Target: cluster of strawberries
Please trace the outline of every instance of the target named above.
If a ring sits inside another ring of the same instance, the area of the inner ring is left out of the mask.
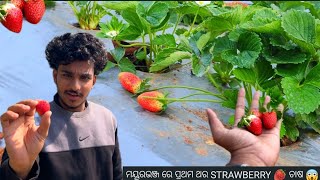
[[[0,9],[0,20],[3,25],[9,30],[16,33],[18,33],[22,30],[23,16],[30,24],[35,24],[39,23],[43,16],[45,12],[45,4],[44,0],[11,0],[11,3],[7,3],[1,6]]]
[[[128,72],[121,72],[118,74],[118,78],[123,88],[129,92],[133,94],[137,94],[141,93],[137,98],[138,103],[142,108],[151,112],[160,112],[165,110],[167,106],[167,104],[165,100],[161,100],[161,99],[165,99],[165,95],[162,93],[158,91],[154,91],[144,92],[149,85],[147,85],[147,83],[148,79],[142,81],[139,77],[132,73]]]
[[[263,128],[267,129],[271,129],[275,127],[277,122],[277,115],[275,111],[274,110],[265,112],[261,112],[258,110],[253,110],[249,116],[247,116],[243,117],[238,124],[238,127],[244,127],[249,131],[254,134],[258,136],[258,135],[262,134],[262,132]]]

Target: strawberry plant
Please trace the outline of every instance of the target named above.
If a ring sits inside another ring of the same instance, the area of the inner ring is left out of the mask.
[[[207,71],[199,75],[206,75],[210,81],[222,94],[230,99],[234,98],[234,93],[226,94],[224,89],[227,88],[231,91],[241,86],[245,87],[248,103],[251,103],[252,97],[252,91],[259,90],[263,92],[263,96],[270,95],[272,100],[271,105],[274,110],[280,104],[284,105],[284,118],[282,130],[282,134],[295,141],[299,135],[299,129],[308,126],[320,133],[319,109],[320,101],[320,87],[319,76],[320,68],[319,59],[320,33],[319,29],[320,25],[318,16],[319,7],[316,3],[310,2],[277,2],[276,4],[268,3],[261,7],[261,3],[245,7],[238,6],[233,8],[225,7],[218,7],[210,9],[212,17],[208,18],[200,24],[203,34],[210,34],[208,40],[213,42],[210,51],[212,55],[213,64],[209,63],[203,67]],[[223,103],[224,107],[234,108],[234,104],[229,102]],[[193,71],[197,70],[193,66]]]
[[[105,23],[100,23],[101,28],[101,32],[97,33],[97,36],[103,38],[109,38],[115,41],[119,46],[125,48],[139,45],[143,48],[135,53],[137,59],[144,61],[149,72],[163,72],[171,65],[175,64],[185,59],[190,59],[192,55],[192,51],[189,46],[184,43],[189,40],[187,39],[196,28],[193,23],[189,28],[177,28],[184,14],[195,13],[195,17],[200,16],[204,18],[210,15],[209,6],[216,6],[213,4],[207,5],[208,1],[204,4],[207,6],[202,6],[194,2],[186,2],[180,3],[172,1],[168,2],[161,2],[157,1],[149,2],[142,1],[133,3],[121,2],[116,3],[112,2],[104,3],[104,6],[119,12],[121,17],[125,22],[121,21],[115,14],[110,20]],[[140,42],[127,45],[120,42],[123,41],[135,41],[139,39]],[[168,32],[169,28],[173,28],[172,32]]]
[[[99,4],[99,2],[95,1],[68,1],[68,3],[72,9],[77,19],[81,29],[90,30],[96,29],[100,21],[103,17],[109,13],[106,9],[106,8]]]

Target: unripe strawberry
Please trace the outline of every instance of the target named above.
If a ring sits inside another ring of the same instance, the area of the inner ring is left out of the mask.
[[[13,4],[11,3],[7,3],[0,9],[3,9],[6,13],[3,20],[0,19],[1,23],[9,30],[13,32],[18,33],[20,32],[22,28],[23,16],[21,9],[20,9]]]
[[[128,72],[121,72],[118,74],[118,78],[123,88],[130,92],[134,94],[137,93],[140,88],[142,81],[139,77],[132,73]]]
[[[43,16],[45,12],[45,5],[44,0],[26,0],[25,4],[24,5],[23,12],[24,16],[29,23],[35,24],[39,23]]]
[[[36,106],[36,111],[37,111],[39,115],[43,115],[45,112],[50,111],[50,105],[47,101],[43,100],[40,100]]]
[[[267,129],[272,129],[274,126],[275,128],[275,126],[277,122],[277,115],[275,111],[270,111],[272,112],[266,112],[262,113],[262,120],[263,126]]]
[[[247,130],[254,134],[258,136],[258,135],[262,134],[262,123],[261,119],[254,115],[249,115],[249,116],[242,118],[238,125],[238,127],[244,127],[242,126],[246,127]]]
[[[160,98],[165,98],[165,96],[161,93],[157,91],[149,91],[151,92],[147,92],[140,94],[137,98],[137,100],[139,104],[142,108],[147,110],[151,112],[160,112],[165,110],[167,106],[166,102],[163,100],[151,99],[147,97]]]

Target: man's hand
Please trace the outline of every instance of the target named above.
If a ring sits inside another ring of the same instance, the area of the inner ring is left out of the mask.
[[[3,131],[0,135],[0,138],[5,138],[6,148],[9,158],[9,165],[16,173],[20,178],[26,178],[43,146],[46,138],[47,137],[50,124],[51,110],[42,115],[41,118],[40,126],[36,126],[34,117],[35,113],[35,108],[39,101],[31,100],[25,100],[13,105],[9,107],[5,113],[1,115],[1,123]]]
[[[280,146],[280,131],[281,121],[278,121],[276,127],[270,130],[263,129],[262,135],[257,136],[246,130],[238,128],[237,125],[245,113],[245,91],[243,87],[239,91],[237,103],[235,113],[235,123],[233,129],[227,129],[218,118],[215,112],[214,113],[211,109],[207,109],[207,113],[209,118],[209,122],[213,138],[215,142],[219,145],[223,147],[231,153],[231,161],[227,164],[232,165],[247,164],[251,166],[274,166],[277,161],[279,156]],[[255,92],[253,100],[251,106],[251,110],[259,110],[259,99],[260,97],[259,92]],[[264,105],[265,106],[270,102],[270,98],[268,95],[265,100]]]

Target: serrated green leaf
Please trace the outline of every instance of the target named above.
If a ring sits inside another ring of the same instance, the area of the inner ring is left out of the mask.
[[[106,65],[103,70],[103,72],[107,71],[112,68],[116,66],[116,64],[110,61],[109,60],[106,64]]]
[[[290,77],[284,77],[281,83],[288,103],[288,106],[296,113],[307,114],[317,109],[320,104],[320,94],[319,89],[313,86],[308,84],[304,84],[300,85],[300,83],[297,79]]]
[[[307,60],[306,56],[307,55],[302,52],[297,50],[290,50],[280,49],[275,53],[272,54],[269,50],[264,51],[263,55],[269,62],[277,64],[286,64],[290,63],[294,64],[298,64],[303,62]]]
[[[126,10],[121,12],[121,15],[124,20],[132,27],[135,27],[133,28],[138,29],[139,32],[143,32],[146,28],[142,22],[141,21],[138,15],[135,10],[136,9],[128,9]]]
[[[255,73],[253,69],[242,68],[238,68],[233,70],[233,74],[234,74],[236,78],[240,80],[248,83],[254,86],[256,82],[256,80],[257,78]]]
[[[131,72],[135,74],[136,74],[136,71],[135,66],[128,58],[124,58],[118,63],[119,69],[123,72]]]
[[[141,33],[141,29],[137,28],[134,26],[129,26],[129,27],[125,29],[118,34],[115,39],[120,40],[135,40],[140,37],[142,32]]]
[[[120,63],[118,62],[123,58],[125,54],[125,50],[123,48],[119,47],[120,48],[116,48],[110,51],[111,54],[116,61],[116,62]]]
[[[114,1],[110,2],[103,2],[102,5],[108,9],[118,11],[126,10],[130,8],[131,9],[135,9],[137,4],[138,4],[138,1]]]
[[[191,57],[191,54],[189,52],[181,51],[175,51],[164,58],[165,59],[159,60],[158,57],[164,57],[161,53],[162,52],[158,53],[161,54],[157,56],[155,61],[151,66],[149,70],[151,72],[156,72],[161,70],[175,63],[180,60],[187,59]],[[167,55],[167,52],[165,52],[163,53]]]
[[[166,18],[167,14],[169,11],[168,5],[164,3],[160,3],[148,4],[147,6],[143,5],[147,3],[148,2],[140,2],[137,7],[137,13],[139,16],[143,18],[153,27],[159,26],[164,19]]]
[[[276,35],[278,36],[274,36],[270,37],[270,44],[273,46],[282,48],[286,50],[289,50],[294,49],[298,46],[295,44],[291,41],[290,41],[285,37],[281,35]]]
[[[315,23],[315,19],[310,13],[294,10],[289,10],[283,15],[281,25],[282,26],[284,30],[293,41],[306,51],[311,53],[313,55],[315,54],[315,50],[313,46],[315,42],[315,29],[316,31]]]
[[[170,47],[176,47],[176,42],[174,36],[170,34],[162,34],[164,35],[159,35],[155,37],[153,41],[154,45],[158,45]]]
[[[201,24],[201,26],[209,31],[214,32],[216,32],[218,34],[222,34],[223,32],[230,31],[234,28],[233,24],[229,21],[220,17],[211,17],[211,18],[204,20]]]
[[[228,89],[223,91],[223,96],[226,97],[226,100],[223,100],[222,105],[224,107],[230,108],[231,109],[235,109],[236,107],[237,100],[238,94],[238,90],[234,89]]]
[[[202,51],[203,49],[209,41],[211,36],[211,34],[212,33],[208,32],[205,34],[201,35],[197,42],[196,43],[199,50]]]
[[[302,80],[303,77],[304,79],[304,74],[306,70],[308,63],[308,61],[303,62],[305,63],[297,64],[278,64],[276,68],[276,73],[281,76],[284,77],[289,77],[293,76],[297,78],[296,79]]]
[[[220,55],[222,53],[226,51],[235,49],[236,47],[236,43],[232,41],[229,40],[228,36],[224,36],[219,38],[218,39],[217,37],[216,42],[213,49],[213,53],[216,57],[216,55]]]
[[[202,64],[200,59],[194,55],[192,55],[192,69],[193,75],[194,73],[197,77],[201,77],[208,71],[209,67],[205,66]]]
[[[307,115],[305,114],[302,115],[302,120],[308,124],[308,125],[312,127],[312,129],[313,129],[320,134],[320,118],[318,117],[317,117],[316,113],[311,113]]]
[[[305,84],[309,84],[314,86],[320,89],[320,64],[317,65],[310,70],[310,71],[306,77]]]
[[[236,46],[237,49],[236,49],[225,51],[221,53],[221,57],[226,60],[232,64],[241,68],[243,67],[247,68],[251,68],[254,64],[259,55],[262,48],[262,43],[260,38],[257,34],[253,33],[244,33],[240,35],[238,42]]]
[[[282,139],[285,135],[286,133],[286,129],[284,123],[281,124],[280,133],[280,139]]]
[[[262,61],[262,60],[256,63],[254,68],[256,75],[257,79],[257,83],[259,86],[260,87],[264,89],[265,87],[264,88],[265,83],[269,82],[271,78],[275,75],[275,72],[270,63],[266,61]],[[272,87],[270,83],[268,88],[270,88]]]

